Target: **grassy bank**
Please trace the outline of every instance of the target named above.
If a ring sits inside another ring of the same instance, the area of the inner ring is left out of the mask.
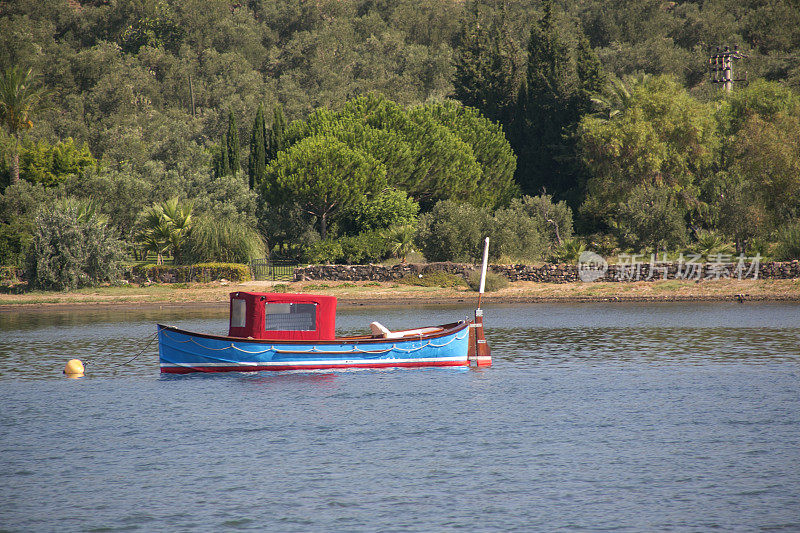
[[[477,300],[477,294],[468,288],[444,288],[408,286],[394,283],[360,282],[303,282],[289,283],[251,282],[222,284],[218,283],[203,283],[158,284],[147,286],[102,287],[61,293],[36,291],[15,295],[0,295],[0,310],[7,311],[23,308],[41,308],[109,305],[128,306],[203,304],[225,304],[230,292],[240,290],[249,291],[308,292],[334,295],[345,305],[421,303],[426,304],[471,302]],[[666,281],[623,283],[580,283],[554,284],[527,282],[511,283],[507,288],[484,295],[485,304],[560,301],[682,301],[755,300],[789,300],[800,301],[800,280],[720,280],[699,282],[670,280]]]

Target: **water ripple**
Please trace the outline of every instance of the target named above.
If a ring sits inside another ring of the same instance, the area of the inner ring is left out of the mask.
[[[6,401],[0,413],[0,528],[11,531],[244,530],[311,531],[511,531],[618,530],[623,531],[800,530],[800,368],[800,305],[717,305],[656,305],[502,306],[487,310],[487,334],[495,356],[492,368],[159,376],[154,349],[127,366],[111,367],[137,351],[157,320],[212,332],[226,322],[220,311],[125,314],[119,316],[41,313],[0,316],[0,388]],[[397,328],[462,319],[468,308],[419,308],[386,310],[385,324]],[[88,353],[97,361],[83,380],[66,380],[59,374],[67,357]],[[373,318],[371,308],[341,312],[339,331],[362,332]]]

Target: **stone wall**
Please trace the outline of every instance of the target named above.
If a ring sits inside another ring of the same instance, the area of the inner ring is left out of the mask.
[[[594,280],[608,282],[650,281],[666,279],[710,280],[721,279],[754,279],[757,274],[758,279],[800,279],[800,261],[789,262],[719,263],[640,263],[607,265],[606,269],[599,267],[594,269],[585,267],[582,273],[577,265],[565,264],[519,265],[489,265],[491,271],[505,276],[511,281],[529,281],[553,283],[564,283]],[[426,264],[400,264],[392,266],[372,265],[317,265],[295,269],[294,281],[313,280],[336,281],[393,281],[408,275],[417,275],[432,271],[442,271],[465,277],[472,271],[479,269],[480,265],[457,263],[430,263]]]

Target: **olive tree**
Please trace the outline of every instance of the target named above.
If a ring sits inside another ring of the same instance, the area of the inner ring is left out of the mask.
[[[80,202],[71,197],[62,201],[43,207],[36,216],[35,227],[27,260],[27,277],[31,287],[49,290],[70,290],[116,279],[121,272],[122,244],[116,237],[105,216],[98,214],[90,202]]]

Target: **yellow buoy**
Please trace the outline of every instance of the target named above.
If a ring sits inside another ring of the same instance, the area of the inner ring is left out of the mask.
[[[82,362],[78,359],[72,359],[67,362],[65,367],[64,372],[68,377],[78,377],[83,376],[84,372],[84,366]]]

